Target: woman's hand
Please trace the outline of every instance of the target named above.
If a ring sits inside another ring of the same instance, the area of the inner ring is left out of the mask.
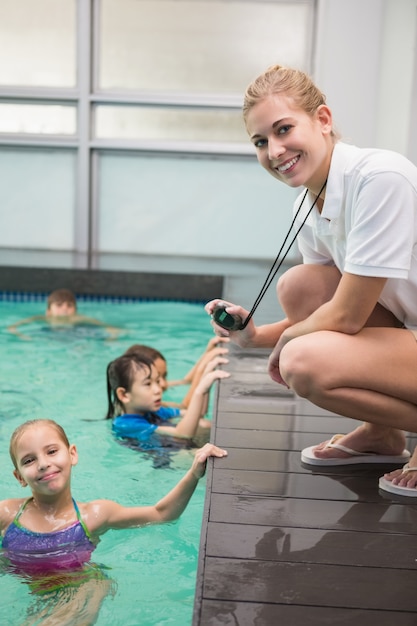
[[[256,328],[254,323],[251,319],[245,329],[233,331],[226,329],[220,326],[212,319],[211,324],[216,334],[221,337],[228,337],[234,343],[242,347],[250,347],[254,345],[254,340],[256,333]],[[211,317],[216,306],[225,307],[226,312],[232,315],[238,315],[244,322],[250,313],[247,310],[240,306],[220,299],[214,299],[206,304],[205,309],[206,311]]]

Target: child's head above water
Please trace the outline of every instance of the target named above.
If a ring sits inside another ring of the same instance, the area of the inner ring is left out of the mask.
[[[70,487],[70,483],[72,466],[76,465],[78,458],[76,447],[70,443],[63,428],[53,420],[45,419],[36,419],[27,421],[14,430],[10,440],[9,450],[12,461],[15,468],[13,473],[15,477],[23,487],[29,486],[34,497],[48,494],[48,497]]]
[[[112,419],[118,415],[127,413],[138,414],[157,411],[161,406],[162,390],[159,373],[152,359],[135,353],[123,355],[110,362],[107,368],[107,387],[108,409],[105,419]]]
[[[144,358],[146,359],[150,359],[158,371],[160,378],[160,383],[164,392],[168,388],[167,377],[168,377],[167,362],[161,352],[154,348],[146,345],[138,344],[134,344],[124,352],[125,355],[136,355],[140,359]]]
[[[68,289],[59,289],[52,292],[48,297],[46,315],[49,316],[70,316],[76,314],[77,309],[76,296]]]
[[[16,428],[12,434],[9,447],[9,451],[12,462],[16,469],[18,468],[18,452],[19,442],[21,438],[29,429],[38,427],[39,426],[49,427],[56,432],[58,439],[64,443],[69,449],[70,444],[64,429],[54,421],[49,419],[35,419],[27,421]]]

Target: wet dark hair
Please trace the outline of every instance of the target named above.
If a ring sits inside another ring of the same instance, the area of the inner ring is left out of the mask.
[[[140,344],[134,344],[125,351],[124,355],[135,355],[139,356],[139,358],[143,357],[151,359],[153,363],[156,359],[160,359],[166,362],[165,358],[160,351],[152,347],[146,345]]]
[[[107,395],[108,403],[108,410],[105,419],[112,419],[118,415],[123,414],[124,409],[117,396],[116,391],[120,386],[129,392],[134,381],[134,377],[137,371],[146,370],[150,373],[153,365],[153,360],[145,355],[141,356],[135,353],[124,354],[109,363],[106,370]]]

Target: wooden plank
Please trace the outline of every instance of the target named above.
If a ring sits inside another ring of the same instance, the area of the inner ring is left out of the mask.
[[[335,427],[341,432],[348,432],[353,429],[357,425],[356,421],[348,418],[337,417],[337,422],[334,415],[327,416],[305,415],[290,413],[285,413],[280,404],[280,410],[275,412],[261,413],[260,411],[240,412],[229,412],[223,411],[218,413],[217,420],[217,428],[222,428],[248,430],[280,431],[322,433],[324,434],[335,433]]]
[[[253,470],[279,472],[287,472],[293,474],[303,474],[312,477],[322,475],[334,480],[342,480],[342,476],[349,476],[361,482],[361,478],[370,476],[377,482],[378,477],[386,470],[386,466],[382,466],[371,464],[359,466],[353,465],[338,466],[331,469],[327,467],[320,467],[312,468],[302,464],[299,450],[292,450],[284,451],[277,449],[262,449],[225,446],[225,439],[220,432],[216,438],[219,445],[227,448],[228,456],[222,459],[220,469]]]
[[[198,622],[203,626],[294,626],[371,626],[375,625],[382,626],[416,626],[416,614],[412,612],[384,612],[380,610],[352,609],[344,608],[308,606],[276,605],[262,603],[235,601],[231,602],[215,600],[206,600],[203,604],[202,611]]]
[[[220,493],[232,495],[258,495],[276,498],[302,498],[312,500],[340,500],[352,502],[385,502],[382,496],[378,494],[378,474],[367,476],[346,476],[299,474],[275,471],[270,472],[247,470],[230,470],[219,467],[213,476],[212,493]],[[310,502],[313,507],[314,502]]]
[[[383,568],[328,565],[310,563],[276,562],[206,557],[204,585],[204,598],[209,599],[218,599],[232,601],[245,599],[250,602],[263,602],[271,604],[286,604],[306,606],[317,606],[394,611],[417,611],[417,571]]]
[[[342,624],[346,626],[413,626],[417,625],[416,562],[413,547],[417,533],[417,503],[409,499],[398,499],[378,490],[378,477],[392,467],[377,464],[333,467],[307,466],[301,464],[300,450],[327,439],[336,432],[348,432],[358,425],[356,421],[327,412],[274,386],[265,371],[265,355],[243,351],[240,359],[233,348],[229,369],[233,376],[219,384],[214,404],[212,440],[229,451],[227,458],[209,463],[193,622],[193,626],[274,626],[278,624],[317,626]],[[407,436],[407,448],[413,449],[417,441],[415,433]]]
[[[338,530],[323,530],[312,528],[306,528],[232,524],[212,522],[208,527],[206,553],[209,556],[215,557],[294,562],[309,562],[340,565],[384,567],[416,570],[415,552],[409,548],[415,541],[415,536],[404,534],[357,532]]]
[[[417,536],[417,505],[401,504],[389,501],[379,503],[332,501],[333,500],[313,502],[307,499],[275,498],[219,494],[212,492],[210,500],[210,522],[224,522],[242,524],[250,524],[288,526],[323,529],[337,529],[349,531],[363,531],[379,533],[404,533]]]

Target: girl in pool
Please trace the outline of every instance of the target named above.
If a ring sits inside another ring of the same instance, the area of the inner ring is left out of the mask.
[[[365,422],[349,433],[335,436],[302,450],[302,462],[315,466],[372,463],[389,463],[406,466],[382,477],[379,484],[382,489],[417,497],[417,447],[411,458],[406,448],[405,431],[417,432],[417,255],[417,167],[403,156],[392,151],[357,147],[340,141],[333,125],[332,113],[322,93],[306,74],[296,69],[274,66],[255,79],[246,91],[243,108],[245,124],[259,162],[274,178],[293,188],[304,187],[294,206],[296,239],[304,262],[286,271],[278,282],[277,291],[286,318],[268,325],[255,326],[252,319],[244,329],[230,332],[215,324],[216,333],[229,337],[241,346],[270,348],[269,373],[273,380],[288,387],[314,404],[331,412]],[[227,312],[246,319],[248,312],[241,307],[227,302]],[[207,312],[212,315],[219,299],[206,304]]]
[[[109,500],[98,500],[86,503],[76,502],[71,493],[71,470],[78,462],[76,446],[70,443],[63,428],[53,420],[41,419],[26,422],[15,430],[10,441],[10,454],[14,467],[14,475],[22,487],[30,486],[32,497],[7,499],[0,502],[0,530],[2,538],[3,557],[11,571],[27,577],[33,591],[44,598],[43,608],[37,607],[37,620],[41,615],[43,624],[94,624],[102,601],[109,591],[109,582],[98,567],[90,563],[90,557],[103,534],[110,529],[122,529],[142,526],[146,524],[167,522],[177,519],[185,509],[200,479],[204,475],[207,457],[224,457],[228,452],[208,443],[196,452],[190,469],[174,488],[155,505],[126,507]],[[69,590],[65,598],[59,597],[56,591]]]
[[[191,369],[186,373],[182,379],[172,380],[168,379],[168,365],[165,357],[160,351],[150,346],[139,344],[135,344],[126,350],[125,354],[130,354],[134,353],[152,359],[160,375],[160,383],[164,393],[169,387],[184,385],[188,385],[189,389],[180,403],[162,401],[162,405],[168,407],[175,407],[181,409],[185,409],[189,406],[193,393],[203,374],[208,363],[218,356],[224,356],[228,353],[228,349],[222,344],[226,344],[230,341],[228,338],[216,336],[210,339],[203,353]],[[202,415],[206,414],[206,410],[202,410]]]
[[[227,359],[220,356],[213,359],[206,365],[205,372],[194,391],[190,404],[183,417],[176,423],[167,415],[161,415],[162,389],[160,375],[152,358],[134,353],[125,354],[109,363],[107,370],[107,385],[108,407],[106,419],[112,419],[112,429],[117,438],[144,443],[147,449],[159,448],[163,440],[175,439],[191,442],[199,433],[200,418],[206,398],[215,380],[231,376],[227,371],[216,369],[220,365],[227,363]],[[162,436],[154,439],[153,434]]]
[[[170,381],[168,379],[168,368],[166,359],[161,352],[150,346],[139,344],[135,344],[126,350],[124,354],[129,355],[134,354],[140,358],[151,359],[159,374],[159,380],[163,395],[169,387],[186,384],[190,385],[188,392],[180,403],[171,402],[167,402],[162,398],[161,408],[157,412],[158,416],[167,419],[174,417],[184,416],[190,404],[191,399],[202,377],[207,370],[206,368],[213,368],[214,359],[219,356],[224,356],[228,353],[228,349],[220,345],[230,340],[227,338],[216,337],[209,341],[205,351],[192,368],[183,379]],[[207,414],[209,394],[205,394],[201,409],[199,425],[199,432],[203,432],[211,427],[211,422],[203,417]]]

